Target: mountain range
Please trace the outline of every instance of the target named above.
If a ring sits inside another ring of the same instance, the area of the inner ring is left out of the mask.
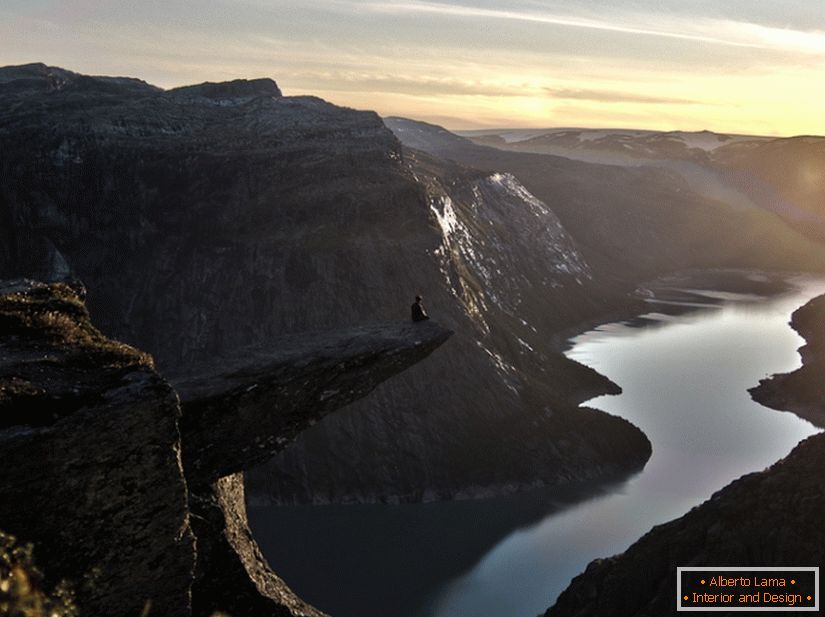
[[[191,609],[193,596],[201,614],[232,604],[244,608],[268,584],[292,614],[315,614],[268,571],[245,523],[244,490],[250,503],[409,502],[494,495],[540,486],[621,479],[642,468],[652,452],[646,436],[628,421],[579,404],[596,395],[620,392],[608,379],[562,355],[570,337],[597,324],[638,315],[663,279],[699,270],[748,269],[825,272],[825,137],[774,138],[700,133],[575,129],[477,131],[460,135],[435,125],[339,107],[312,96],[286,97],[272,79],[237,80],[164,90],[136,79],[86,76],[38,63],[0,69],[0,279],[37,279],[4,285],[7,312],[37,344],[20,351],[21,336],[7,337],[7,371],[27,370],[44,389],[8,391],[9,409],[59,390],[56,400],[76,432],[59,430],[62,417],[36,417],[66,447],[49,464],[69,476],[78,442],[88,454],[98,438],[73,401],[107,410],[113,403],[98,393],[114,385],[125,403],[115,407],[137,436],[163,435],[166,458],[160,461],[102,412],[93,421],[106,430],[105,457],[130,473],[125,457],[145,458],[154,485],[174,495],[173,506],[159,519],[146,499],[132,509],[128,491],[113,496],[112,521],[124,511],[163,526],[164,538],[182,530],[192,508],[192,528],[178,535],[175,555],[149,531],[106,525],[113,537],[146,538],[152,552],[129,554],[145,579],[172,587],[168,615]],[[808,470],[815,468],[821,441],[813,437],[771,471],[746,477],[678,521],[657,528],[622,556],[593,563],[547,614],[590,614],[620,604],[631,615],[670,603],[665,554],[672,545],[688,557],[727,550],[711,532],[719,519],[734,528],[749,512],[756,531],[770,527],[771,494],[795,508],[798,486],[814,491]],[[426,354],[455,333],[439,352],[317,424],[326,409],[360,397],[378,382],[375,354],[395,372],[424,354],[414,323],[367,329],[365,323],[409,321],[409,305],[420,293],[433,320]],[[275,384],[280,408],[302,407],[302,424],[279,426],[266,445],[255,442],[248,409],[264,418],[267,401],[247,364],[262,357]],[[758,395],[777,406],[796,399],[778,385],[801,382],[803,413],[819,420],[814,339],[803,372],[761,384]],[[88,597],[115,608],[125,586],[115,570]],[[61,524],[46,516],[43,536],[61,556],[54,567],[71,572],[75,557],[53,533]],[[118,564],[115,542],[82,541],[83,559]],[[75,351],[78,327],[102,350],[90,374]],[[31,320],[30,296],[40,321],[61,334],[54,355],[39,353],[55,344]],[[795,317],[809,338],[823,306],[818,302]],[[46,486],[75,498],[80,482],[58,484],[32,459]],[[229,564],[246,591],[242,600],[220,586]],[[762,548],[795,552],[808,536],[794,534]],[[632,598],[625,592],[652,571],[660,585]],[[148,405],[137,383],[122,379],[135,371],[163,405]],[[318,393],[301,376],[323,374],[335,385]],[[29,495],[26,477],[9,474],[9,490]],[[7,415],[12,438],[23,436],[18,416]],[[25,529],[27,513],[11,509],[8,520]],[[252,580],[236,562],[238,554],[258,569]],[[72,541],[85,536],[87,524],[72,520]],[[364,378],[357,388],[334,378],[337,373]],[[810,523],[812,502],[804,502],[799,525]],[[106,463],[91,463],[96,478],[106,478]],[[162,560],[174,562],[174,578],[162,574]],[[106,508],[90,502],[87,521]],[[244,395],[221,386],[242,381]],[[764,490],[767,498],[756,504],[747,497]],[[312,423],[286,450],[285,442]],[[90,379],[75,386],[74,371]],[[226,548],[230,538],[246,544]]]
[[[423,294],[428,311],[457,335],[438,357],[399,376],[347,411],[318,424],[272,462],[246,475],[252,502],[261,503],[412,501],[479,496],[578,480],[615,478],[640,468],[651,452],[647,438],[627,421],[577,405],[596,394],[619,391],[608,380],[562,355],[569,334],[616,316],[634,314],[644,306],[644,287],[658,276],[691,268],[825,269],[825,248],[790,214],[751,199],[747,207],[695,191],[689,176],[663,164],[616,165],[539,152],[543,139],[576,141],[554,132],[518,142],[488,135],[469,139],[429,124],[337,107],[314,97],[285,97],[272,79],[240,80],[164,90],[134,79],[90,77],[39,64],[0,68],[0,276],[84,283],[90,312],[104,333],[150,352],[164,375],[184,380],[192,365],[230,356],[234,350],[295,332],[406,318],[414,295]],[[799,148],[796,140],[743,140],[705,134],[703,141],[726,143],[711,152],[760,144],[725,159],[732,168],[755,169],[768,158]],[[705,165],[709,149],[672,146],[673,136],[643,133],[618,136],[609,134],[586,143],[625,141],[671,155],[678,164]],[[798,205],[816,214],[812,201]]]

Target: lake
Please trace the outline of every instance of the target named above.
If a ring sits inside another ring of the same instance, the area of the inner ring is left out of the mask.
[[[653,455],[642,472],[622,483],[549,489],[494,499],[430,504],[274,507],[250,507],[249,515],[254,534],[274,570],[306,600],[337,617],[533,617],[547,609],[566,586],[592,559],[619,553],[655,525],[680,516],[737,477],[766,467],[788,453],[800,440],[816,432],[815,427],[793,415],[770,410],[752,401],[747,391],[765,376],[798,368],[801,339],[788,325],[791,312],[825,290],[825,281],[801,276],[788,279],[789,290],[769,297],[699,288],[660,289],[650,300],[651,313],[631,321],[604,325],[573,339],[566,355],[603,373],[623,388],[622,395],[595,398],[586,404],[626,418],[641,428],[653,443]]]

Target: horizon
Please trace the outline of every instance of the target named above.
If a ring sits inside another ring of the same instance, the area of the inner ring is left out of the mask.
[[[652,129],[621,125],[613,126],[495,126],[480,128],[457,128],[439,124],[429,120],[408,116],[386,115],[379,114],[376,110],[362,109],[357,111],[374,111],[382,120],[396,118],[418,122],[442,128],[460,136],[464,134],[489,135],[506,132],[528,131],[540,133],[547,131],[605,131],[651,133],[709,133],[737,137],[746,137],[788,139],[809,137],[816,138],[825,138],[825,134],[806,133],[783,135],[775,135],[713,131],[706,129]],[[88,74],[63,66],[59,66],[37,61],[32,61],[19,64],[0,66],[0,70],[8,68],[17,68],[27,66],[42,65],[52,69],[59,69],[90,77],[124,79],[135,79],[166,91],[177,88],[198,85],[212,81],[208,80],[200,82],[184,83],[167,87],[159,86],[139,77],[123,74]],[[275,77],[255,76],[233,78],[225,81],[234,79],[247,80],[270,79],[281,89],[281,85]],[[316,96],[311,93],[293,94],[283,93],[284,97]],[[332,101],[326,101],[344,107]]]
[[[462,136],[462,134],[489,135],[506,132],[529,131],[538,133],[548,131],[605,131],[651,133],[708,133],[738,137],[749,137],[786,139],[810,137],[815,138],[825,138],[825,134],[806,133],[782,135],[776,135],[714,131],[707,129],[653,129],[622,125],[608,126],[501,126],[458,128],[439,124],[430,120],[408,116],[384,115],[372,109],[356,109],[360,111],[374,111],[382,120],[398,118],[432,125]],[[203,84],[208,82],[217,83],[213,80],[183,83],[169,86],[160,86],[140,77],[123,74],[88,74],[68,67],[54,65],[38,61],[32,61],[19,64],[0,66],[0,70],[35,65],[42,65],[52,69],[59,69],[90,77],[135,79],[166,91],[177,88]],[[282,86],[275,77],[258,75],[260,76],[234,77],[224,81],[242,80],[271,79],[282,91],[284,97],[318,96],[311,93],[288,94],[283,92]],[[343,107],[347,106],[327,100],[327,102]]]
[[[814,0],[753,3],[737,0],[716,7],[705,1],[596,0],[585,7],[561,0],[452,1],[302,0],[219,0],[203,3],[181,0],[133,6],[121,1],[103,3],[98,0],[9,0],[0,12],[0,65],[39,62],[86,74],[132,76],[164,88],[203,82],[267,76],[275,80],[287,96],[314,95],[341,106],[375,111],[383,117],[400,116],[440,125],[453,131],[480,129],[534,129],[578,127],[626,130],[684,131],[766,136],[824,135],[825,123],[819,104],[825,96],[825,17]]]

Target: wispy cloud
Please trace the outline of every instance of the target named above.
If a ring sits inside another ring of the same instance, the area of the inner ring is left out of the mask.
[[[552,98],[562,99],[592,101],[603,103],[629,103],[662,105],[685,105],[706,104],[708,102],[692,99],[652,96],[616,91],[585,89],[550,89],[546,90]]]
[[[195,0],[134,3],[127,0],[66,0],[59,3],[27,0],[0,0],[0,64],[42,61],[86,73],[137,76],[164,87],[242,77],[273,76],[287,94],[315,94],[347,106],[378,110],[381,114],[418,117],[457,126],[636,126],[642,128],[703,128],[746,133],[824,133],[825,17],[820,16],[822,0],[783,0],[775,3],[735,0],[724,2],[669,0],[391,0],[220,0],[199,4],[196,14],[191,11]]]
[[[529,10],[515,10],[430,2],[411,1],[395,3],[383,2],[370,2],[363,6],[371,10],[381,12],[418,14],[425,13],[448,16],[527,22],[576,28],[691,41],[734,47],[762,49],[771,49],[825,55],[825,31],[808,31],[780,28],[745,22],[695,17],[645,14],[641,15],[625,12],[615,15],[610,20],[583,15],[554,13]]]
[[[533,94],[542,95],[541,89],[515,85],[511,86],[450,78],[432,78],[409,76],[391,76],[366,73],[328,73],[324,75],[316,74],[316,78],[324,79],[329,89],[345,91],[375,92],[382,93],[389,92],[422,96],[473,96],[496,97],[522,97]]]

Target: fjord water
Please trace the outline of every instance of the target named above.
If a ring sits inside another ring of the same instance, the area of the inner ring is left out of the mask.
[[[567,355],[605,374],[623,388],[622,395],[593,399],[586,404],[629,419],[646,433],[653,444],[653,455],[642,473],[618,485],[574,489],[567,491],[548,490],[493,500],[419,505],[249,508],[255,534],[272,565],[300,595],[334,615],[468,617],[534,616],[544,611],[590,560],[621,552],[653,526],[680,516],[740,475],[765,468],[788,453],[796,443],[815,432],[813,425],[790,414],[769,410],[752,401],[746,391],[765,376],[799,367],[797,349],[804,341],[787,325],[791,312],[825,289],[822,280],[795,278],[790,291],[770,298],[693,290],[689,304],[700,310],[680,315],[653,312],[640,322],[606,325],[575,338]]]

